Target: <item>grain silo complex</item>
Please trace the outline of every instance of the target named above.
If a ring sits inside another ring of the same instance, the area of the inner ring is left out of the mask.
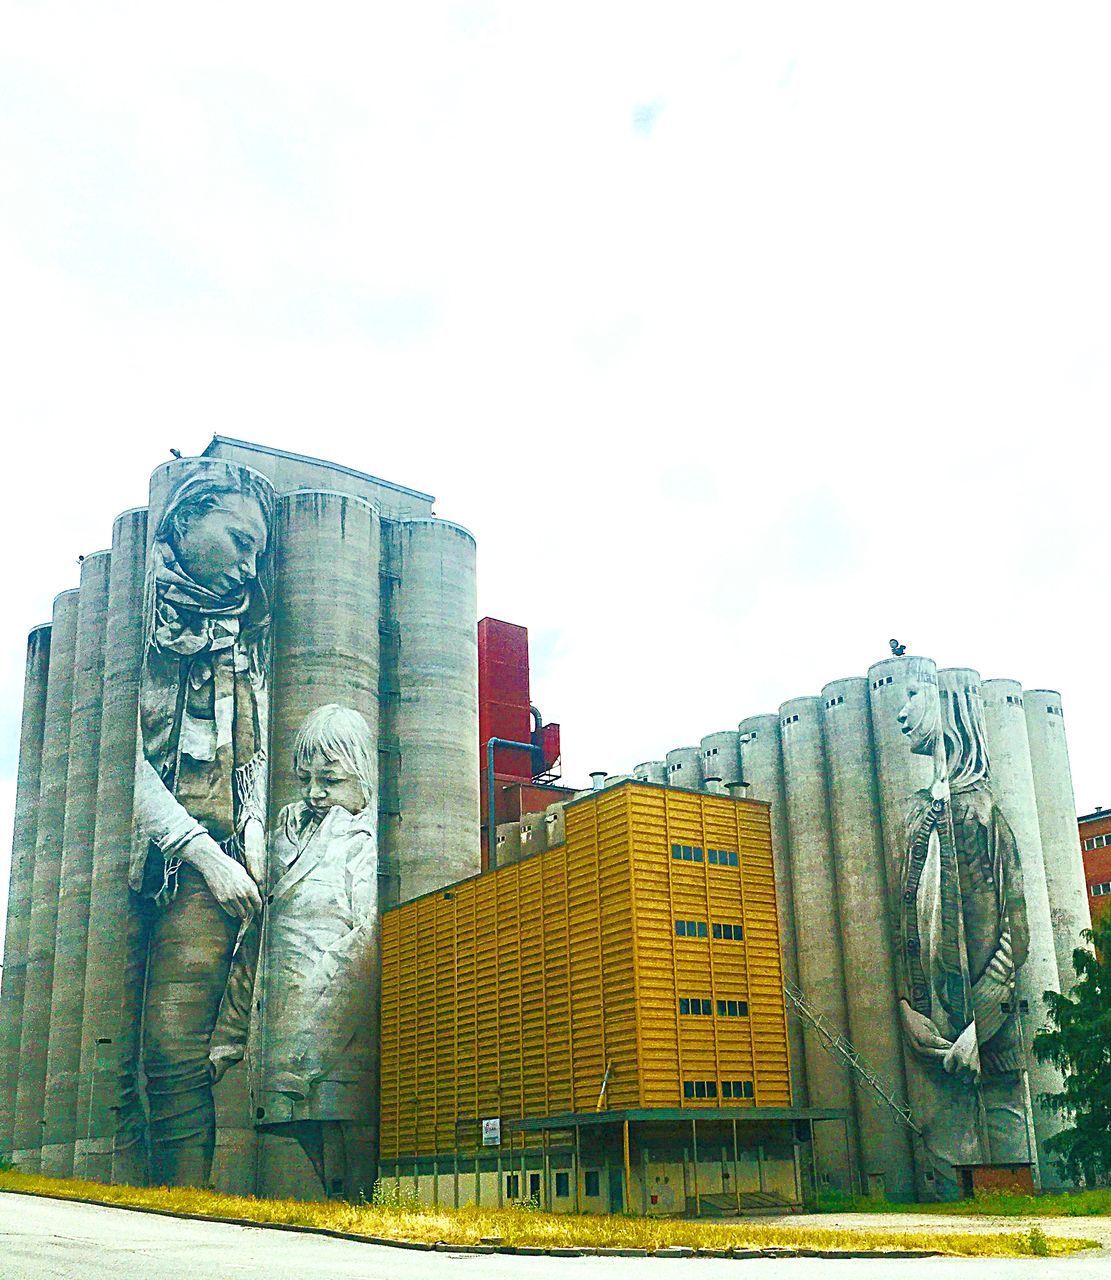
[[[576,791],[559,783],[560,730],[531,701],[525,628],[477,614],[475,539],[434,512],[432,496],[335,464],[218,436],[199,457],[176,457],[153,472],[147,504],[116,517],[109,548],[82,557],[80,578],[28,638],[0,1015],[0,1151],[24,1170],[111,1182],[200,1185],[249,1194],[358,1197],[382,1177],[440,1205],[534,1200],[558,1211],[728,1214],[797,1205],[824,1187],[923,1201],[957,1197],[988,1170],[1034,1187],[1058,1185],[1045,1145],[1059,1122],[1035,1101],[1061,1081],[1031,1053],[1046,991],[1060,990],[1089,915],[1060,695],[903,653],[758,714],[727,707],[702,737]]]

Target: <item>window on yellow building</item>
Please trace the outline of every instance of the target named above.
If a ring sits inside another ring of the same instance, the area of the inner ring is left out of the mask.
[[[679,999],[679,1011],[681,1015],[704,1016],[712,1016],[712,1002],[708,999],[697,997],[684,997]]]
[[[683,1084],[684,1097],[694,1099],[716,1098],[718,1095],[717,1082],[712,1080],[687,1080]]]
[[[708,861],[710,865],[729,866],[735,867],[739,866],[739,856],[737,851],[727,850],[719,850],[710,848],[708,851]]]
[[[747,1001],[731,999],[718,999],[717,1004],[717,1015],[724,1017],[748,1017]]]
[[[700,921],[676,920],[674,924],[676,936],[706,938],[708,934],[707,922]]]
[[[713,937],[719,940],[729,940],[742,941],[744,936],[743,926],[738,923],[715,922],[712,927]]]
[[[754,1088],[752,1080],[722,1080],[722,1098],[749,1099],[754,1098]]]

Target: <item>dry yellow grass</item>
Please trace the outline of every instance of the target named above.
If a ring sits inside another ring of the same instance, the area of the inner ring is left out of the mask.
[[[231,1196],[197,1189],[144,1189],[51,1178],[15,1172],[0,1172],[0,1189],[210,1217],[325,1228],[364,1236],[432,1243],[477,1244],[484,1238],[500,1237],[506,1246],[635,1248],[652,1250],[672,1245],[709,1249],[784,1247],[831,1250],[933,1250],[953,1256],[1057,1256],[1090,1246],[1092,1242],[1044,1237],[1038,1229],[1028,1232],[971,1233],[913,1230],[865,1230],[761,1225],[753,1221],[721,1222],[549,1214],[522,1208],[492,1209],[470,1207],[459,1210],[264,1199]]]

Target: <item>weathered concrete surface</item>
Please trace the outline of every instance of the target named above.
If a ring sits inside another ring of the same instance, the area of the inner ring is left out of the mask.
[[[1060,990],[1054,937],[1021,685],[1015,680],[995,679],[983,682],[981,686],[990,763],[992,795],[1015,835],[1023,876],[1027,921],[1030,935],[1028,956],[1018,972],[1016,987],[1032,1104],[1032,1115],[1042,1186],[1051,1188],[1061,1184],[1052,1158],[1044,1151],[1045,1141],[1062,1127],[1062,1120],[1037,1105],[1038,1094],[1059,1091],[1062,1086],[1061,1074],[1049,1063],[1039,1063],[1031,1051],[1032,1039],[1045,1022],[1044,992]]]
[[[479,871],[479,765],[478,760],[476,547],[473,536],[459,526],[438,520],[410,520],[398,525],[400,583],[395,604],[399,635],[397,722],[399,824],[397,850],[401,897],[404,901]]]
[[[51,633],[49,623],[30,631],[26,654],[23,711],[14,813],[12,861],[7,908],[3,973],[0,991],[0,1153],[11,1153],[15,1118],[17,1077],[26,970],[26,955],[36,840],[42,752]]]
[[[1059,979],[1062,991],[1068,991],[1076,980],[1071,961],[1073,950],[1082,945],[1081,931],[1090,928],[1091,917],[1076,820],[1076,811],[1060,693],[1052,690],[1025,690],[1023,696],[1048,894],[1052,917]]]
[[[35,858],[30,901],[30,911],[13,1148],[13,1159],[23,1171],[39,1170],[50,1012],[69,751],[71,710],[79,592],[72,589],[59,595],[54,602],[42,755]]]
[[[708,778],[717,777],[725,786],[740,782],[742,778],[740,764],[739,733],[736,729],[715,732],[703,737],[700,743],[703,777]]]
[[[64,1178],[72,1174],[77,1126],[76,1108],[89,917],[89,903],[95,826],[106,625],[112,553],[104,551],[87,555],[82,564],[75,653],[68,766],[44,1102],[42,1172]]]
[[[681,747],[670,750],[666,753],[667,785],[701,791],[703,780],[701,748],[697,747]]]
[[[138,1094],[138,1036],[144,974],[143,934],[136,901],[128,888],[139,678],[140,674],[147,517],[146,507],[123,512],[114,523],[106,628],[95,823],[85,972],[74,1166],[76,1175],[102,1181],[139,1182],[146,1176],[142,1145],[143,1119]]]
[[[781,946],[785,979],[797,985],[799,977],[796,922],[780,735],[779,717],[771,714],[749,717],[738,726],[742,778],[749,786],[750,796],[770,803],[773,855]],[[807,1107],[809,1096],[801,1021],[790,1005],[787,1019],[793,1103],[797,1107]]]
[[[796,934],[800,988],[809,1002],[833,1026],[844,1033],[848,1027],[839,907],[834,870],[833,845],[818,699],[809,696],[783,703],[779,712],[788,831],[790,836],[793,897],[797,920],[805,922]],[[822,1099],[821,1106],[854,1109],[855,1091],[847,1069],[827,1052],[813,1032],[803,1028],[807,1077],[812,1096]],[[819,1172],[827,1177],[833,1186],[849,1189],[851,1172],[846,1166],[846,1142],[838,1124],[828,1123],[816,1127],[815,1142]],[[850,1125],[849,1139],[855,1164],[859,1148],[855,1119]]]
[[[665,761],[645,761],[636,765],[633,770],[633,776],[641,780],[658,784],[667,784],[667,767]]]
[[[821,691],[823,736],[828,770],[831,823],[844,964],[849,1033],[851,1041],[870,1067],[879,1072],[902,1100],[907,1097],[903,1053],[896,1003],[893,952],[878,805],[867,679],[853,678],[828,683]],[[913,1160],[909,1133],[887,1105],[869,1089],[857,1087],[856,1098],[865,1189],[878,1190],[871,1181],[879,1174],[885,1194],[902,1200],[914,1195]],[[870,919],[873,927],[862,927]]]

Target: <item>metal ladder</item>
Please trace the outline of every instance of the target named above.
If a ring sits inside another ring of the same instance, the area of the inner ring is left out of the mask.
[[[901,1122],[919,1136],[923,1135],[908,1106],[899,1101],[890,1085],[867,1064],[862,1059],[852,1044],[844,1035],[828,1026],[822,1014],[811,1006],[800,989],[785,979],[784,988],[786,997],[806,1024],[812,1028],[826,1051],[848,1068],[882,1100]]]

